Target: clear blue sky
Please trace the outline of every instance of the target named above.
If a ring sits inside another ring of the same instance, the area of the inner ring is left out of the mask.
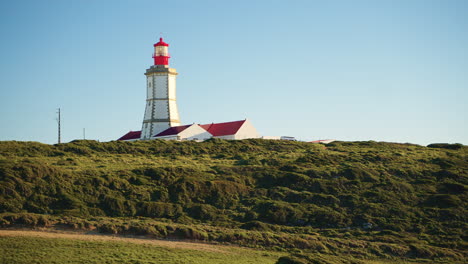
[[[308,140],[329,138],[343,140],[369,140],[426,144],[434,142],[468,143],[468,0],[311,1],[253,1],[159,1],[49,0],[45,1],[23,0],[19,1],[1,1],[0,6],[0,140],[17,140],[57,143],[56,108],[62,107],[63,141],[82,138],[83,127],[87,138],[107,141],[116,139],[130,130],[140,130],[146,99],[144,71],[152,64],[153,45],[162,33],[165,40],[170,44],[171,64],[179,73],[177,86],[178,104],[183,123],[207,123],[250,119],[262,135],[286,135]]]

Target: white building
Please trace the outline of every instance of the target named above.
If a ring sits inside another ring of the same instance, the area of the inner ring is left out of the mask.
[[[211,138],[212,136],[208,131],[196,124],[191,125],[177,126],[169,128],[161,132],[153,137],[153,139],[174,140],[205,140]]]
[[[220,123],[215,123],[200,125],[196,124],[171,127],[157,134],[150,137],[150,139],[175,140],[195,140],[202,141],[213,137],[216,138],[231,140],[237,140],[253,138],[260,138],[254,126],[247,119],[244,120]],[[131,131],[118,140],[131,141],[140,140],[141,131]]]

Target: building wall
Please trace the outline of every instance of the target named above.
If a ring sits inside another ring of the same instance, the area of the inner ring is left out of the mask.
[[[151,98],[167,98],[168,92],[168,73],[166,73],[162,75],[153,75],[154,81],[153,89],[154,93],[154,97]]]
[[[236,140],[235,135],[226,135],[224,136],[214,136],[214,138],[216,138],[228,140],[235,140],[235,138]]]
[[[234,139],[238,140],[243,139],[254,138],[258,138],[260,137],[256,129],[249,120],[246,120],[244,123],[235,135]]]
[[[170,136],[154,137],[151,139],[169,140],[178,140],[179,138],[179,136],[177,135],[168,135]]]
[[[204,140],[208,139],[212,137],[212,135],[204,129],[198,125],[197,124],[193,124],[193,125],[189,127],[180,133],[179,132],[180,139],[185,140]]]
[[[146,105],[142,127],[141,139],[148,139],[170,127],[180,125],[179,115],[176,100],[176,77],[177,73],[175,69],[167,68],[165,67],[153,66],[146,71],[147,81],[147,96]]]
[[[170,115],[169,110],[168,100],[157,100],[153,101],[154,106],[153,109],[153,118],[158,119],[168,119]]]
[[[154,97],[153,94],[153,89],[154,91],[153,86],[154,88],[153,84],[155,80],[155,76],[153,75],[149,76],[147,76],[147,100],[148,98],[152,98]]]
[[[215,136],[214,137],[216,138],[230,140],[237,140],[253,138],[260,138],[260,136],[255,128],[250,121],[246,120],[242,126],[239,129],[236,134],[231,135]]]
[[[141,139],[148,139],[152,136],[150,136],[150,131],[152,131],[152,123],[143,123],[142,128]]]
[[[176,75],[169,75],[168,78],[169,89],[167,97],[170,99],[176,100]]]
[[[122,140],[124,141],[131,142],[141,140],[138,138],[136,139],[132,139]]]
[[[282,138],[279,136],[263,136],[260,138],[264,139],[269,140],[279,140]]]
[[[172,135],[157,137],[153,137],[153,139],[174,140],[205,140],[211,138],[212,136],[211,134],[197,124],[192,125],[176,135]]]
[[[168,100],[168,110],[170,114],[169,116],[170,120],[170,126],[179,126],[180,124],[180,118],[178,109],[176,101],[176,75],[169,75],[168,78],[168,92],[167,96]]]

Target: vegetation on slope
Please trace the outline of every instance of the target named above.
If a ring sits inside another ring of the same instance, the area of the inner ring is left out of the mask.
[[[34,219],[43,219],[41,223],[75,223],[91,226],[105,232],[120,233],[131,232],[130,224],[142,223],[146,229],[152,227],[157,231],[145,232],[160,237],[174,236],[202,240],[226,242],[279,249],[288,248],[299,250],[303,253],[320,252],[327,254],[345,254],[364,257],[390,257],[461,260],[466,256],[466,209],[468,177],[467,147],[459,144],[432,144],[427,147],[409,144],[366,142],[335,142],[327,145],[293,142],[258,140],[228,141],[213,139],[202,143],[166,141],[112,142],[78,141],[54,146],[31,142],[0,142],[0,214],[0,222],[5,226],[16,224],[34,224]]]
[[[49,237],[29,236],[26,232],[25,236],[12,237],[8,236],[0,237],[0,263],[16,264],[45,263],[86,263],[90,264],[113,263],[158,264],[176,263],[199,264],[235,264],[239,263],[250,264],[273,264],[278,257],[276,252],[265,252],[241,248],[213,246],[207,250],[194,248],[194,249],[162,247],[143,241],[135,241],[108,239],[95,239],[91,236],[76,235],[54,238]]]

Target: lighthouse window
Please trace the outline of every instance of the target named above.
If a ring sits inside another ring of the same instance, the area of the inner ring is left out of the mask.
[[[163,46],[157,46],[156,49],[156,55],[159,56],[167,56],[167,47]]]

